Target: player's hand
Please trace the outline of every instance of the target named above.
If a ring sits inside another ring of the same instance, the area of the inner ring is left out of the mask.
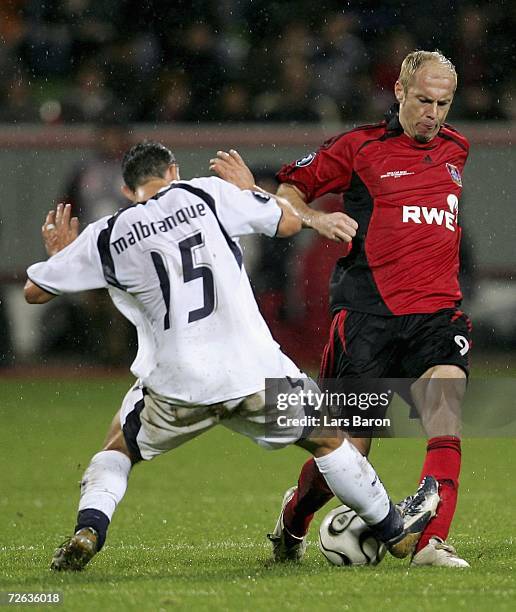
[[[233,184],[241,189],[253,189],[255,186],[254,176],[242,158],[236,150],[231,149],[229,152],[221,151],[217,151],[217,157],[210,160],[209,168],[217,174],[221,178]]]
[[[313,218],[311,225],[321,235],[333,241],[349,243],[356,235],[358,224],[354,219],[343,213],[338,212],[332,213],[323,213]]]
[[[55,211],[51,210],[47,215],[42,230],[43,241],[48,255],[50,256],[54,255],[63,249],[77,238],[79,231],[79,220],[75,217],[71,217],[71,204],[64,205],[60,202]]]

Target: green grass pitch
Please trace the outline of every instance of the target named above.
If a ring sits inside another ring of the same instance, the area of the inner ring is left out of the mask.
[[[53,575],[47,567],[54,548],[73,528],[78,497],[78,482],[90,456],[100,448],[107,428],[130,381],[4,381],[0,382],[1,463],[0,524],[0,591],[62,592],[64,603],[57,609],[78,611],[145,610],[340,610],[443,610],[516,610],[516,553],[514,547],[516,495],[514,439],[465,440],[463,446],[463,469],[458,509],[450,540],[472,564],[471,570],[459,571],[431,568],[408,570],[408,562],[387,557],[377,568],[338,568],[330,566],[318,551],[316,543],[317,523],[313,524],[306,560],[298,566],[270,566],[265,533],[273,528],[283,491],[294,482],[306,454],[295,448],[266,453],[247,440],[219,428],[165,456],[136,467],[131,476],[128,491],[113,520],[105,549],[82,574]],[[371,459],[394,498],[400,498],[415,489],[424,453],[424,440],[384,440],[375,443]]]

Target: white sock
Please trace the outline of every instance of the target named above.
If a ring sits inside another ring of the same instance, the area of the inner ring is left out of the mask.
[[[81,483],[81,493],[79,505],[79,511],[87,509],[96,509],[101,511],[111,520],[117,505],[122,499],[126,491],[129,473],[131,469],[131,461],[127,456],[118,451],[101,451],[94,456],[84,474]]]
[[[345,440],[340,447],[324,456],[315,458],[315,462],[330,488],[340,501],[356,511],[359,516],[369,525],[376,525],[386,517],[390,508],[390,499],[383,485],[371,464],[349,441]]]

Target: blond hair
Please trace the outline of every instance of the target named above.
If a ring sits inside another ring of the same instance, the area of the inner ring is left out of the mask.
[[[400,71],[399,80],[402,85],[405,92],[407,92],[408,87],[415,74],[424,63],[431,62],[435,62],[446,68],[454,76],[455,82],[455,89],[457,85],[457,75],[455,67],[451,61],[443,55],[441,51],[437,50],[433,51],[427,51],[419,50],[409,53],[403,60]]]

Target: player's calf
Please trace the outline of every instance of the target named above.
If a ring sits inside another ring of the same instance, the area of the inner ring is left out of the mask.
[[[357,513],[370,527],[378,539],[386,544],[392,554],[400,559],[412,554],[424,529],[435,513],[439,500],[437,480],[431,476],[427,476],[422,482],[416,493],[407,504],[403,514],[393,505],[382,483],[371,464],[357,450],[349,441],[345,440],[339,448],[314,459],[331,489],[343,503],[354,509]]]
[[[66,570],[76,571],[82,570],[95,554],[100,551],[106,538],[108,528],[115,509],[125,494],[128,478],[131,468],[131,460],[124,453],[113,450],[105,450],[96,454],[92,459],[82,478],[78,517],[74,535],[68,539],[55,551],[50,568],[57,571]]]

